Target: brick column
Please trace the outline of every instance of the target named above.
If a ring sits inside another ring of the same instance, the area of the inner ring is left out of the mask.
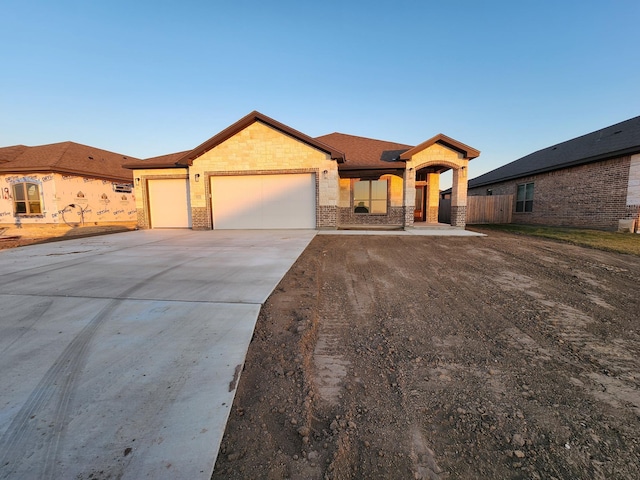
[[[465,228],[466,224],[466,214],[467,206],[451,206],[451,225],[457,227]]]
[[[415,168],[410,167],[411,161],[408,161],[406,167],[403,178],[403,203],[405,211],[404,212],[404,228],[413,228],[414,224],[415,196],[416,198],[415,185]]]
[[[468,183],[467,179],[468,163],[468,159],[461,168],[453,170],[453,179],[451,201],[451,225],[464,228],[466,225],[467,190]]]

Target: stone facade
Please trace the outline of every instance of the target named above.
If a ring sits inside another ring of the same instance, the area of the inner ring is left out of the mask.
[[[452,143],[440,144],[441,135],[411,149],[410,158],[384,169],[385,173],[378,178],[388,182],[386,214],[356,214],[353,199],[354,185],[360,178],[351,178],[358,169],[339,172],[337,159],[342,159],[345,153],[323,148],[328,147],[259,114],[254,121],[251,114],[241,121],[218,134],[192,151],[188,167],[185,159],[169,156],[153,169],[135,169],[136,187],[136,205],[139,227],[151,228],[148,181],[163,178],[188,178],[189,225],[197,230],[214,228],[211,183],[213,178],[224,176],[242,176],[304,174],[312,174],[315,181],[315,227],[321,229],[333,229],[341,227],[373,225],[379,226],[412,227],[414,223],[416,172],[422,168],[429,170],[429,188],[428,221],[437,222],[437,210],[439,173],[448,168],[464,171],[470,159],[480,154],[476,150],[473,157],[468,157],[457,147],[448,148]],[[458,185],[459,196],[457,206],[466,207],[466,189]],[[376,170],[366,166],[363,174],[368,179],[377,179]],[[174,158],[182,163],[180,167],[172,168]],[[460,208],[460,215],[464,215],[466,208]],[[399,173],[406,164],[404,176]],[[339,173],[344,173],[347,178],[341,178]],[[464,226],[464,217],[458,222]],[[448,142],[457,142],[444,138]]]
[[[406,163],[405,186],[405,194],[407,214],[407,222],[409,215],[413,216],[413,211],[415,207],[415,172],[423,168],[438,167],[445,167],[453,170],[452,204],[451,225],[464,228],[466,221],[467,189],[467,171],[469,160],[460,152],[436,143],[422,150],[414,155]],[[439,192],[439,174],[430,172],[427,176],[428,193],[426,209],[428,222],[437,222],[438,218]],[[406,225],[413,225],[413,217],[411,223]]]
[[[477,187],[469,190],[469,195],[486,195],[489,188],[493,195],[514,195],[513,214],[513,223],[596,228],[611,230],[617,229],[619,219],[638,218],[639,205],[631,205],[626,202],[634,198],[635,187],[640,190],[640,168],[638,168],[637,179],[630,175],[631,157],[625,156],[520,178],[515,180]],[[534,182],[533,211],[526,213],[515,212],[517,198],[517,185]],[[640,156],[634,155],[634,159],[640,163]],[[640,201],[640,191],[637,197]]]
[[[335,214],[331,214],[337,208],[338,192],[338,179],[337,162],[333,160],[325,153],[260,122],[255,122],[194,160],[193,165],[189,168],[190,178],[200,175],[200,182],[190,182],[190,197],[192,212],[192,220],[194,228],[211,228],[210,176],[219,175],[244,175],[306,173],[314,173],[316,180],[316,221],[319,228],[335,228]],[[202,217],[202,211],[208,211],[208,221],[196,221],[195,216]]]

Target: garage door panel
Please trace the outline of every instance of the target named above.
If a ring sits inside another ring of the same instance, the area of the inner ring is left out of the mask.
[[[184,179],[155,179],[148,181],[148,189],[150,216],[151,224],[152,228],[191,228],[188,186],[188,180]]]
[[[212,205],[215,229],[267,229],[290,228],[316,228],[315,209],[315,178],[313,174],[283,174],[276,175],[219,176],[211,178]]]

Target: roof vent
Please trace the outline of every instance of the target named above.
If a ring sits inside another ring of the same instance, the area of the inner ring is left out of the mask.
[[[615,135],[618,134],[622,132],[622,130],[617,130],[619,131],[615,131],[613,134]]]
[[[92,156],[88,156],[88,159],[93,160],[93,157]]]

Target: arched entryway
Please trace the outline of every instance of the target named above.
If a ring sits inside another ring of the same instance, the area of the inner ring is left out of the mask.
[[[452,170],[453,178],[451,195],[450,222],[452,226],[465,228],[466,222],[467,188],[467,172],[469,160],[478,157],[480,152],[441,134],[407,151],[400,156],[406,163],[404,188],[404,197],[406,210],[405,219],[405,227],[412,227],[416,224],[438,224],[438,209],[440,201],[440,176],[444,171]]]

